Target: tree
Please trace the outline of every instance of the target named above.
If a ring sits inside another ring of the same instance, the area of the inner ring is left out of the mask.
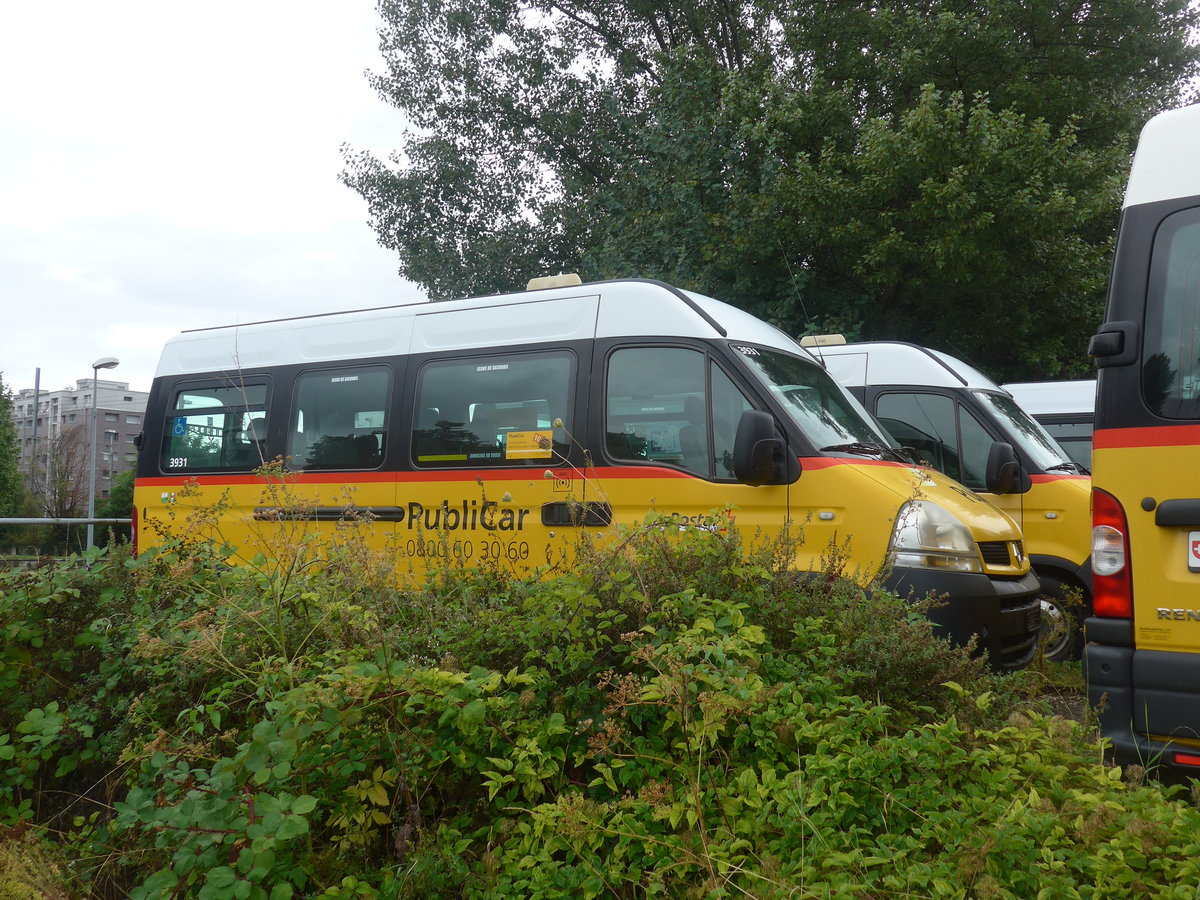
[[[133,509],[135,471],[130,469],[116,475],[112,481],[108,496],[97,508],[97,518],[131,518]],[[97,526],[96,543],[102,546],[107,544],[109,533],[125,540],[130,539],[132,530],[130,525]]]
[[[530,275],[572,269],[589,278],[655,276],[729,300],[794,332],[841,328],[853,336],[905,338],[949,346],[1001,378],[1039,377],[1080,371],[1087,337],[1099,319],[1120,188],[1137,128],[1151,113],[1180,101],[1182,80],[1197,70],[1197,50],[1189,40],[1199,16],[1186,0],[882,0],[875,2],[808,0],[705,0],[699,4],[541,0],[383,0],[382,45],[387,68],[374,85],[413,125],[403,145],[388,161],[348,151],[344,181],[365,198],[381,243],[399,252],[401,272],[438,297],[519,288]]]
[[[80,424],[63,429],[48,441],[48,449],[44,468],[39,469],[37,484],[32,487],[40,516],[60,518],[86,517],[90,474],[88,457],[90,445],[87,425]]]
[[[13,417],[13,400],[11,391],[4,382],[0,371],[0,517],[20,517],[26,498],[23,481],[19,469],[19,441]],[[0,537],[7,542],[19,533],[16,526],[0,526]]]
[[[12,393],[3,380],[3,373],[0,371],[0,516],[18,516],[23,496],[23,484],[19,470],[19,443],[13,416],[13,406]]]

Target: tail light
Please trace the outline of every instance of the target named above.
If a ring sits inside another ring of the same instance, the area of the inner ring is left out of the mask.
[[[1096,616],[1132,618],[1132,584],[1127,519],[1119,500],[1107,492],[1094,488],[1092,499],[1092,589],[1093,611]]]
[[[1200,755],[1194,753],[1180,752],[1174,753],[1174,761],[1177,765],[1200,768]]]

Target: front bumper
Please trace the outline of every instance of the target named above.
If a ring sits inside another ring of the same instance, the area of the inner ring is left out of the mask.
[[[961,646],[977,635],[979,647],[987,653],[992,667],[1000,672],[1021,669],[1032,661],[1037,651],[1040,629],[1039,581],[1032,571],[1018,579],[992,578],[982,574],[937,571],[911,568],[895,568],[885,583],[886,587],[901,597],[926,597],[932,594],[942,600],[942,604],[930,611],[929,616],[944,635]]]

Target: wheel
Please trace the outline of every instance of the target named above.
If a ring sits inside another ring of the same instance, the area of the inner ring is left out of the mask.
[[[1082,650],[1083,636],[1082,621],[1089,613],[1090,599],[1079,586],[1069,583],[1065,583],[1053,575],[1039,575],[1041,590],[1039,597],[1042,617],[1040,641],[1044,658],[1053,661],[1064,661],[1077,658]]]

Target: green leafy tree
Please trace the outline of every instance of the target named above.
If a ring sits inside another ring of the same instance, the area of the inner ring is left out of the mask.
[[[129,518],[133,505],[134,481],[135,471],[131,469],[118,474],[113,478],[109,493],[97,510],[97,516],[108,518]]]
[[[13,416],[12,392],[4,382],[2,373],[0,373],[0,516],[15,516],[19,514],[24,492],[19,469],[19,444]]]
[[[131,469],[118,474],[113,478],[108,495],[97,508],[97,516],[101,518],[131,518],[133,509],[135,471]],[[96,535],[97,544],[107,545],[109,533],[121,538],[128,539],[131,535],[131,527],[127,525],[115,525],[113,526],[99,526]]]
[[[13,416],[13,403],[12,392],[4,382],[2,372],[0,372],[0,517],[16,517],[21,515],[26,498],[23,482],[19,470],[19,442]],[[19,533],[18,527],[0,525],[0,542],[6,543]]]
[[[383,1],[382,45],[387,67],[374,84],[412,123],[403,145],[387,160],[348,151],[344,180],[366,200],[381,243],[399,252],[401,272],[439,297],[519,288],[530,275],[573,269],[586,278],[658,277],[735,302],[792,332],[841,329],[853,337],[901,338],[950,347],[1002,378],[1066,374],[1086,366],[1084,346],[1099,317],[1121,183],[1137,128],[1151,113],[1180,102],[1185,79],[1197,70],[1196,9],[1185,0],[1031,0],[838,2],[605,3],[496,0],[429,3]]]

